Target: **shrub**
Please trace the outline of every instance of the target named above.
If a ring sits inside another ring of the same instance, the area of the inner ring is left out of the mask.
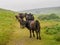
[[[52,34],[50,35],[54,34],[58,34],[56,33],[60,32],[60,25],[56,24],[56,25],[50,27],[46,27],[43,29],[46,29],[45,33],[48,34]]]
[[[60,32],[58,33],[54,36],[54,38],[56,41],[60,41]]]
[[[50,34],[50,35],[58,33],[56,32],[58,31],[51,28],[47,28],[46,30],[46,34]]]
[[[60,19],[60,17],[53,13],[49,15],[40,15],[38,18],[38,19],[43,20],[56,20]]]

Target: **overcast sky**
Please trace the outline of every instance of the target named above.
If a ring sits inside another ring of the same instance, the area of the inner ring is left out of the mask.
[[[49,7],[53,7],[60,6],[60,0],[0,0],[0,8],[8,9],[11,10],[18,11],[30,9],[40,8]]]

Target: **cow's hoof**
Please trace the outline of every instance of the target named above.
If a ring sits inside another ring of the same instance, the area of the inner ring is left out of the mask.
[[[41,40],[41,37],[38,39]]]
[[[31,38],[32,38],[32,36],[28,37]]]
[[[37,38],[38,40],[38,37]]]

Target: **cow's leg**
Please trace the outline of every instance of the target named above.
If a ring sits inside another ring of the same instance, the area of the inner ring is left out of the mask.
[[[40,31],[38,32],[39,36],[40,41],[41,40]]]
[[[30,31],[29,29],[30,33],[30,39],[32,36],[31,29]]]
[[[32,30],[33,34],[33,37],[35,37],[34,30]]]
[[[36,29],[36,35],[38,40],[38,31]]]

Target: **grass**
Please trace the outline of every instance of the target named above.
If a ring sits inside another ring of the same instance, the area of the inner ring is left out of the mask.
[[[7,11],[4,10],[0,10],[0,45],[6,45],[6,43],[8,43],[11,38],[11,34],[13,33],[14,29],[14,24],[15,22],[14,17],[14,13],[10,11],[5,10]]]
[[[46,30],[44,29],[47,26],[47,27],[52,27],[53,25],[60,24],[60,22],[54,22],[54,21],[43,21],[43,20],[39,20],[41,24],[41,37],[42,37],[42,40],[37,40],[36,37],[35,38],[29,38],[29,30],[25,28],[23,29],[20,28],[20,25],[16,18],[15,18],[15,13],[14,12],[8,11],[7,10],[2,10],[0,11],[0,45],[60,45],[60,41],[56,41],[55,39],[57,39],[57,38],[54,38],[56,35],[49,35],[45,33]],[[38,20],[37,17],[36,17],[37,15],[35,15],[35,20],[37,19]],[[59,35],[58,33],[57,35]],[[58,36],[59,37],[59,36]],[[59,39],[60,39],[60,38]]]

